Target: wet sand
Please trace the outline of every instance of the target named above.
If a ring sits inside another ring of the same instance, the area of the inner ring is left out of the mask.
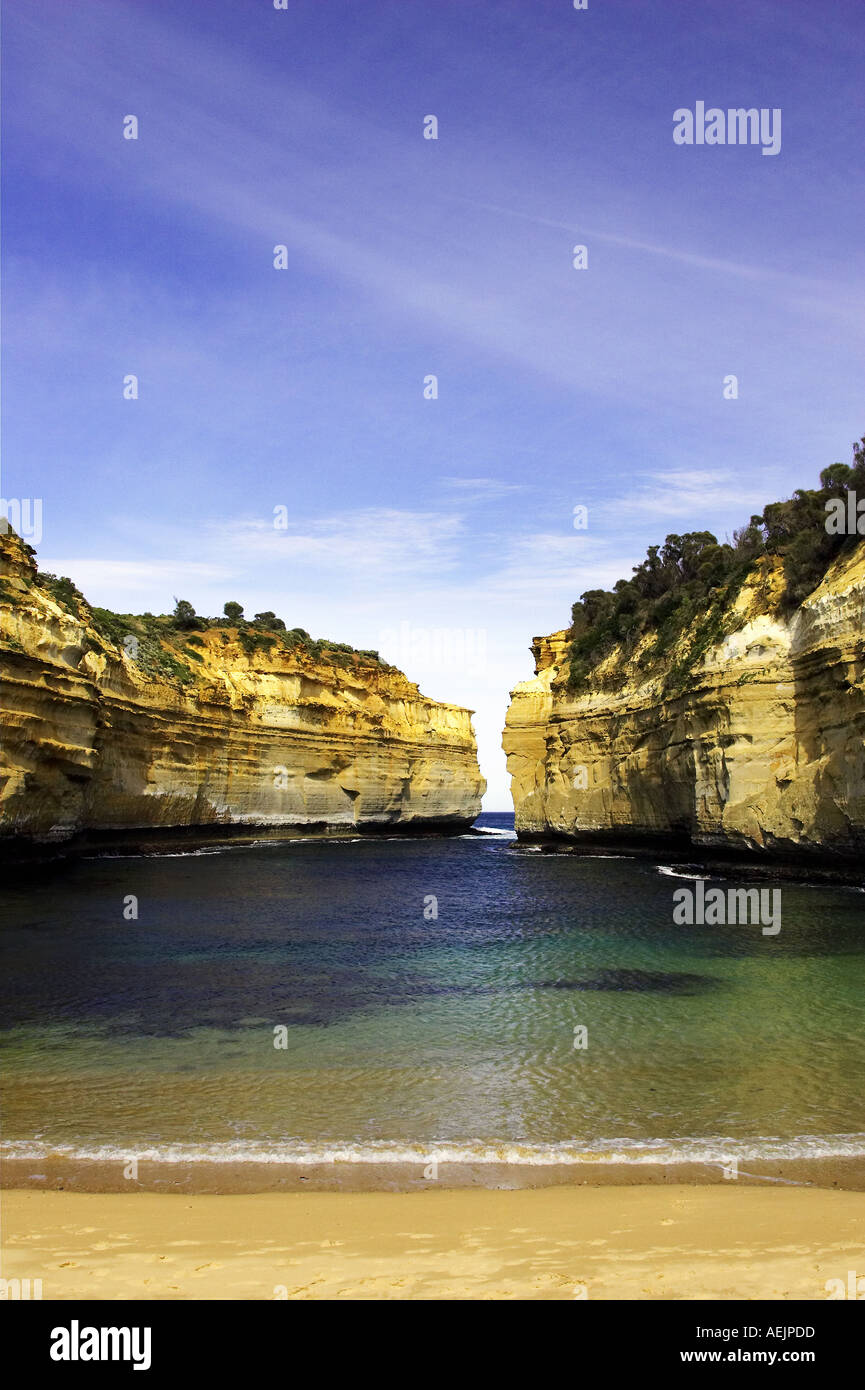
[[[127,1160],[87,1160],[59,1155],[32,1159],[5,1157],[0,1165],[0,1184],[4,1188],[127,1194],[138,1192],[222,1195],[273,1192],[381,1192],[402,1193],[481,1188],[515,1190],[565,1186],[710,1185],[815,1187],[865,1192],[865,1156],[739,1160],[734,1175],[717,1162],[595,1162],[542,1164],[439,1162],[432,1171],[428,1162],[334,1162],[320,1163],[232,1161],[165,1162],[142,1159],[131,1169],[132,1149]]]

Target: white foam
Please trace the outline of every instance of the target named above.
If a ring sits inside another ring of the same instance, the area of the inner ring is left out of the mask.
[[[41,1140],[5,1141],[0,1147],[3,1158],[37,1161],[52,1157],[85,1162],[127,1163],[132,1156],[141,1161],[169,1164],[219,1163],[251,1163],[301,1165],[345,1163],[379,1165],[445,1163],[529,1166],[577,1166],[588,1164],[728,1163],[732,1161],[770,1161],[829,1158],[856,1158],[865,1156],[865,1133],[820,1136],[806,1135],[786,1139],[759,1136],[749,1140],[720,1137],[636,1140],[624,1138],[533,1145],[498,1141],[441,1141],[425,1145],[393,1141],[310,1143],[298,1141],[236,1141],[195,1145],[178,1143],[137,1149],[135,1145],[52,1144]]]
[[[83,858],[92,860],[97,859],[126,860],[197,857],[222,854],[227,847],[213,847],[186,851],[155,851],[147,853],[127,854],[119,854],[109,851],[98,854],[83,856]]]
[[[667,876],[688,879],[694,881],[714,881],[710,876],[691,872],[689,873],[678,871],[668,866],[658,865],[656,867],[658,873]]]

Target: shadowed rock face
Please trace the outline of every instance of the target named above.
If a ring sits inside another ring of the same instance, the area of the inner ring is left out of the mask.
[[[85,609],[72,614],[37,584],[32,552],[12,531],[0,536],[0,575],[3,589],[2,704],[2,764],[0,768],[0,836],[61,840],[83,830],[229,825],[358,827],[462,828],[477,817],[483,789],[469,710],[426,699],[400,672],[350,658],[342,665],[277,646],[247,656],[231,628],[200,632],[193,678],[184,686],[162,674],[153,675],[95,629]]]
[[[567,632],[535,639],[536,676],[513,690],[503,738],[512,784],[518,833],[555,834],[578,840],[674,838],[698,845],[784,853],[811,850],[862,860],[865,843],[865,543],[831,567],[821,584],[790,616],[782,616],[777,601],[781,580],[780,561],[764,558],[733,604],[729,634],[710,649],[686,690],[673,696],[664,692],[664,678],[675,651],[664,665],[638,667],[640,648],[628,657],[619,648],[600,665],[587,692],[567,689]]]

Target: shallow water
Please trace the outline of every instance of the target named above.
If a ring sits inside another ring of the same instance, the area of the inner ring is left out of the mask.
[[[191,1157],[394,1157],[433,1149],[463,1157],[493,1155],[534,1163],[583,1154],[645,1158],[651,1155],[858,1153],[865,1151],[865,1103],[861,1078],[865,1033],[865,895],[849,888],[782,884],[782,929],[772,938],[754,926],[676,926],[672,920],[673,865],[625,856],[544,855],[514,843],[508,817],[485,817],[478,824],[491,834],[443,839],[370,839],[210,846],[207,852],[104,856],[27,870],[7,881],[0,1011],[5,1096],[3,1136],[7,1153],[149,1153]],[[138,920],[124,920],[124,898],[138,898]],[[574,1048],[576,1026],[588,1029],[587,1048]],[[286,1046],[273,1046],[280,1025]]]

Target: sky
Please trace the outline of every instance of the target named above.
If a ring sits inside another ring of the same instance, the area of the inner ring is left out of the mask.
[[[231,599],[321,636],[379,650],[431,696],[473,708],[489,811],[512,806],[500,738],[511,688],[532,675],[531,638],[568,626],[571,605],[586,588],[610,587],[670,532],[710,529],[723,539],[767,503],[810,485],[865,432],[863,215],[865,7],[798,0],[588,0],[436,0],[187,0],[7,0],[3,7],[5,117],[3,498],[42,499],[39,566],[72,577],[92,602],[122,612],[169,612],[178,596],[214,615]],[[781,146],[675,143],[674,111],[705,107],[781,110]]]

